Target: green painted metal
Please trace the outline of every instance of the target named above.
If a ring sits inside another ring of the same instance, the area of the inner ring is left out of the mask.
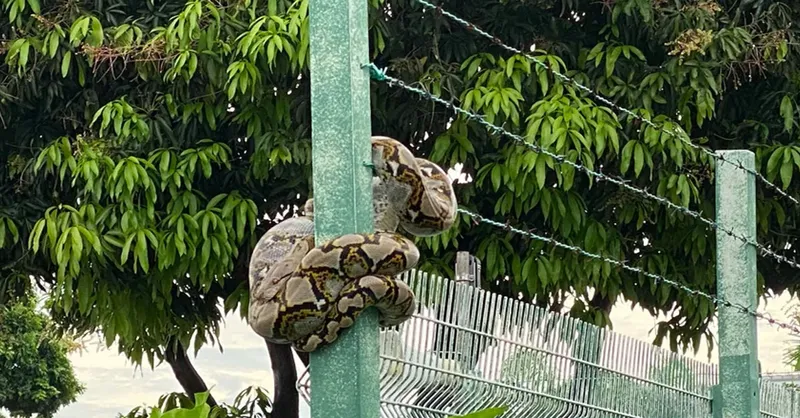
[[[312,130],[312,150],[315,232],[317,243],[346,233],[371,232],[373,228],[371,176],[370,111],[369,75],[362,65],[368,62],[367,2],[363,0],[311,0],[309,5],[310,55]],[[311,354],[309,367],[313,384],[311,412],[313,418],[377,418],[379,414],[379,333],[377,312],[369,308],[359,317],[354,326],[343,333],[335,344],[322,348]]]
[[[734,164],[716,164],[716,220],[720,227],[716,232],[717,252],[717,292],[719,297],[732,303],[757,308],[757,289],[756,250],[754,246],[746,244],[719,230],[726,229],[746,238],[752,242],[756,241],[755,177],[737,168],[739,164],[750,170],[754,169],[755,163],[754,155],[751,151],[736,150],[732,151],[720,151],[724,158]],[[720,384],[714,416],[721,418],[759,418],[759,388],[757,354],[756,318],[735,308],[722,304],[718,306],[719,328],[719,378]]]

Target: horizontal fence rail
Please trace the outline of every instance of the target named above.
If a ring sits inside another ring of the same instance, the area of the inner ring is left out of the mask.
[[[471,285],[413,270],[400,277],[412,287],[418,299],[417,312],[412,319],[397,327],[384,330],[381,335],[381,416],[388,418],[438,418],[465,414],[489,407],[508,406],[504,418],[712,418],[712,389],[718,378],[717,367],[581,321],[545,310],[528,303],[488,292]],[[775,382],[762,382],[762,418],[800,418],[799,398],[794,390]],[[297,385],[306,401],[311,394],[308,372],[301,375]]]

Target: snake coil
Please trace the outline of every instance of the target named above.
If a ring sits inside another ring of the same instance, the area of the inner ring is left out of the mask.
[[[361,312],[371,306],[378,309],[380,325],[384,327],[397,325],[410,318],[415,308],[415,297],[408,285],[394,276],[415,267],[419,259],[419,251],[411,240],[398,233],[398,228],[414,236],[433,236],[446,230],[453,224],[456,214],[456,198],[449,178],[442,168],[425,159],[417,158],[400,142],[388,137],[372,137],[374,233],[345,235],[314,245],[313,200],[306,201],[304,216],[287,219],[267,231],[257,244],[252,254],[249,275],[251,297],[248,322],[253,330],[271,343],[292,344],[298,351],[309,352],[336,340],[341,330],[350,327]]]

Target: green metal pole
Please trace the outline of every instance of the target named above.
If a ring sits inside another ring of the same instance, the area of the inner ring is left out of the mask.
[[[755,170],[755,155],[749,151],[719,151],[732,164],[718,162],[716,168],[716,219],[719,226],[716,233],[717,250],[717,288],[718,296],[732,303],[757,309],[757,284],[756,247],[727,234],[722,229],[733,232],[740,237],[745,237],[752,242],[756,242],[756,212],[755,177],[735,166],[739,164],[750,170]],[[758,418],[760,409],[758,377],[756,318],[733,307],[722,305],[718,307],[719,327],[719,349],[720,375],[715,418]]]
[[[361,66],[368,63],[368,4],[366,0],[310,0],[309,8],[312,145],[315,234],[317,244],[334,237],[350,233],[372,232],[374,227],[371,180],[371,134],[369,72]],[[377,312],[368,308],[358,319],[352,328],[345,330],[334,344],[319,349],[310,354],[311,418],[379,418],[379,330]]]

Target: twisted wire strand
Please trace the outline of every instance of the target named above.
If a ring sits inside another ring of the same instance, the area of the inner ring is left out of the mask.
[[[434,9],[437,14],[445,16],[465,27],[468,31],[473,32],[489,40],[500,47],[515,54],[522,55],[564,82],[570,84],[586,93],[595,100],[607,105],[617,112],[623,112],[635,120],[679,140],[693,148],[699,150],[715,159],[732,165],[752,175],[780,195],[796,205],[800,205],[800,201],[790,195],[757,171],[746,167],[740,162],[733,162],[728,160],[723,156],[696,144],[692,143],[690,139],[686,138],[673,130],[657,124],[645,117],[638,115],[633,111],[617,104],[574,79],[551,68],[548,64],[532,55],[505,43],[497,37],[488,33],[472,23],[463,19],[444,9],[425,0],[414,0],[428,9]]]
[[[709,299],[716,306],[724,306],[733,308],[767,322],[771,325],[788,330],[796,335],[800,335],[800,328],[791,324],[776,320],[769,315],[738,303],[733,303],[724,299],[702,291],[697,290],[663,276],[645,271],[638,267],[629,266],[626,262],[606,257],[599,254],[589,252],[580,247],[564,243],[549,237],[539,235],[531,231],[527,231],[511,226],[509,222],[503,223],[484,217],[478,214],[462,208],[458,208],[458,212],[462,213],[479,222],[556,246],[579,255],[606,262],[633,273],[642,275],[653,280],[658,283],[664,283],[684,292]]]
[[[405,90],[419,95],[426,99],[443,105],[468,118],[477,122],[485,127],[489,132],[499,135],[508,137],[535,152],[549,156],[560,164],[565,164],[585,173],[590,177],[595,176],[599,179],[608,181],[636,194],[654,201],[695,219],[699,220],[713,229],[720,231],[744,243],[752,245],[764,255],[771,257],[794,268],[800,269],[800,264],[784,256],[779,254],[763,245],[720,225],[715,221],[705,217],[698,212],[676,204],[660,196],[655,195],[645,190],[632,186],[626,181],[591,169],[579,163],[571,161],[565,156],[548,151],[537,145],[527,142],[522,136],[512,133],[505,129],[489,122],[481,115],[475,114],[424,90],[408,85],[403,81],[390,76],[376,66],[372,63],[364,65],[370,70],[371,77],[376,80],[385,82],[392,86],[397,86]]]

